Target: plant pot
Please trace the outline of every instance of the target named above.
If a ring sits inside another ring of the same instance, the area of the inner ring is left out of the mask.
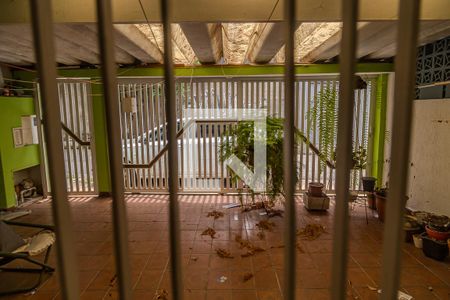
[[[374,193],[371,193],[367,194],[368,207],[371,209],[376,209],[376,202],[375,195]]]
[[[308,194],[313,197],[322,197],[323,191],[323,187],[325,186],[321,183],[317,182],[310,182],[309,185],[308,190]]]
[[[414,234],[413,237],[414,246],[417,248],[422,249],[423,247],[423,237],[422,239],[423,234]]]
[[[363,189],[363,191],[368,192],[373,192],[375,188],[375,184],[377,179],[373,177],[362,177]]]
[[[445,260],[449,253],[449,248],[446,241],[436,240],[427,235],[424,235],[422,239],[423,241],[423,252],[426,256],[440,261]]]
[[[405,242],[410,243],[408,242],[413,242],[413,237],[416,235],[423,233],[423,229],[419,227],[415,227],[417,228],[405,228]]]
[[[378,214],[378,217],[381,222],[384,222],[385,214],[386,197],[376,194],[376,206]]]
[[[438,231],[434,229],[431,228],[427,225],[425,228],[427,233],[430,237],[435,239],[437,240],[446,241],[449,237],[450,239],[450,232],[444,232]]]
[[[329,205],[330,201],[329,197],[327,195],[323,194],[319,197],[313,196],[306,192],[303,195],[303,201],[306,209],[309,210],[325,210],[329,209]]]

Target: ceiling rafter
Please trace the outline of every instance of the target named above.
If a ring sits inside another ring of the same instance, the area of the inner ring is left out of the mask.
[[[180,27],[193,50],[200,63],[205,64],[210,64],[219,63],[223,55],[223,50],[222,33],[221,24],[211,24],[196,22],[191,22],[187,23],[180,23]]]

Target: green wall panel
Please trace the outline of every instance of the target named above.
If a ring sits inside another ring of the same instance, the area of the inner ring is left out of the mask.
[[[19,148],[14,148],[12,129],[21,126],[21,116],[30,115],[35,115],[34,100],[31,98],[7,97],[0,97],[0,173],[0,208],[5,208],[15,206],[15,194],[13,178],[13,172],[40,164],[40,152],[39,145],[30,145]]]

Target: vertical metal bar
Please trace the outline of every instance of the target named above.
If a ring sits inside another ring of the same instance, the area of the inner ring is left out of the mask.
[[[295,126],[294,121],[295,99],[295,78],[294,55],[294,39],[296,27],[296,0],[284,0],[284,7],[285,39],[285,60],[284,93],[285,99],[284,104],[285,108],[284,121],[284,129],[283,152],[285,202],[285,257],[284,270],[285,274],[284,299],[291,300],[295,300],[296,282],[296,210],[294,191],[295,193],[295,182],[296,174],[292,163],[294,155],[294,142],[295,144],[294,134]],[[281,96],[280,98],[280,109],[281,107]]]
[[[311,163],[312,169],[311,168],[312,173],[311,178],[312,181],[319,182],[320,180],[319,176],[320,172],[320,163],[319,159],[315,153],[312,153],[312,159]],[[314,95],[311,100],[312,102],[311,106],[312,105],[313,107],[317,105],[318,101],[318,96],[319,94],[318,89],[319,81],[315,79],[314,84]],[[317,125],[317,118],[314,118],[313,120],[312,127],[313,125],[312,131],[313,129],[312,138],[312,143],[316,145],[318,144],[317,141],[318,137],[317,130],[318,123]],[[316,165],[318,166],[317,177],[316,179]]]
[[[115,72],[116,72],[114,53],[114,41],[111,4],[110,0],[97,0],[97,10],[99,41],[99,46],[101,53],[103,92],[105,101],[108,141],[108,147],[111,178],[112,200],[112,208],[114,239],[115,256],[117,275],[119,286],[119,299],[131,299],[131,283],[128,242],[128,229],[126,207],[124,196],[123,168],[122,163],[122,148],[120,134],[120,123],[116,121],[120,118],[120,111],[118,103],[117,85]]]
[[[350,175],[352,140],[353,112],[354,102],[354,91],[356,59],[357,32],[356,27],[358,8],[358,0],[343,0],[342,4],[342,17],[343,25],[340,60],[340,80],[341,84],[339,92],[338,123],[336,154],[336,202],[335,207],[333,253],[331,295],[332,299],[346,299],[346,291],[348,236],[348,206]]]
[[[94,193],[98,192],[97,169],[96,164],[96,144],[94,132],[93,127],[93,107],[91,94],[91,86],[86,84],[86,96],[87,114],[88,130],[90,145],[90,152],[88,148],[89,160],[92,171],[92,180],[91,189]]]
[[[307,81],[303,81],[302,84],[301,105],[301,116],[300,127],[300,131],[307,136],[305,133],[305,118],[307,118],[305,107]],[[304,161],[304,151],[308,149],[303,150],[305,146],[303,142],[300,142],[300,162],[299,167],[298,169],[300,174],[298,176],[300,184],[300,190],[305,190],[306,188],[307,183],[304,179],[305,173],[303,172],[304,168],[303,159]],[[303,185],[304,180],[305,184]]]
[[[71,160],[72,161],[70,153],[70,139],[69,135],[65,132],[63,132],[63,138],[64,136],[63,144],[65,140],[65,161],[64,161],[66,168],[65,174],[66,174],[67,186],[69,193],[74,191],[73,185],[72,166]],[[62,107],[61,111],[62,115],[61,120],[65,125],[65,126],[70,127],[69,123],[66,110],[67,105],[66,104],[67,95],[66,92],[65,83],[58,84],[59,97],[64,101],[57,100]],[[61,89],[61,84],[62,86],[62,92]]]
[[[75,114],[76,114],[74,131],[77,136],[82,140],[83,140],[82,133],[82,131],[80,119],[80,107],[82,96],[80,92],[79,86],[80,84],[76,82],[73,83],[74,89],[74,96],[75,102],[74,100],[75,108]],[[77,154],[79,166],[79,175],[77,180],[81,181],[80,182],[80,188],[79,192],[86,192],[84,184],[85,180],[84,171],[84,164],[82,152],[82,145],[78,145]],[[77,145],[74,146],[77,147]]]
[[[171,4],[170,0],[161,0],[161,15],[163,23],[164,47],[164,70],[166,105],[166,114],[168,122],[168,129],[169,143],[168,147],[169,165],[169,224],[170,250],[172,289],[173,299],[177,300],[182,299],[183,293],[181,256],[179,228],[178,184],[178,172],[176,126],[176,106],[174,90],[174,80],[172,55],[171,10]]]
[[[30,0],[34,44],[40,82],[44,127],[48,157],[52,157],[48,161],[52,195],[52,212],[55,225],[57,255],[59,270],[59,277],[63,299],[79,299],[79,282],[71,218],[70,208],[67,196],[67,190],[62,142],[60,112],[56,79],[57,75],[56,69],[52,15],[51,0]]]
[[[87,103],[87,98],[86,83],[80,83],[81,94],[80,99],[81,111],[80,122],[82,130],[81,133],[81,139],[88,141],[88,115],[86,101]],[[82,146],[82,151],[84,158],[83,162],[85,167],[86,175],[85,181],[86,183],[86,191],[92,192],[91,185],[91,166],[89,160],[89,151],[88,146]]]
[[[400,0],[399,21],[397,43],[398,47],[395,68],[394,114],[392,139],[396,142],[392,144],[391,152],[390,185],[387,208],[386,223],[384,233],[382,283],[382,299],[397,299],[397,292],[399,284],[401,261],[401,253],[403,229],[403,217],[405,206],[408,175],[409,153],[411,129],[412,107],[414,96],[413,92],[416,67],[417,41],[418,31],[418,19],[420,8],[420,0]]]
[[[305,145],[305,152],[306,156],[305,163],[305,189],[308,189],[309,178],[310,168],[310,153],[311,153],[310,149],[308,145]],[[306,83],[305,96],[305,104],[307,107],[307,111],[311,110],[311,81],[308,80]],[[305,135],[305,137],[306,135],[310,141],[311,137],[310,133],[311,129],[311,118],[308,117],[306,120],[306,131],[304,131]]]

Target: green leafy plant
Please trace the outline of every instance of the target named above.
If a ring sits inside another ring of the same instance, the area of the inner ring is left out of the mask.
[[[337,130],[338,110],[337,111],[338,98],[338,94],[335,87],[328,86],[320,91],[314,105],[309,108],[308,117],[309,122],[313,127],[308,129],[309,132],[314,128],[318,128],[319,150],[323,156],[321,160],[321,169],[323,169],[327,160],[335,160],[335,150]]]
[[[222,162],[234,155],[240,159],[244,164],[252,170],[254,169],[254,147],[263,146],[263,142],[266,147],[266,185],[267,189],[265,194],[272,203],[279,198],[279,196],[284,194],[283,187],[283,138],[284,118],[267,117],[266,120],[266,140],[254,140],[254,121],[241,121],[225,132],[220,145],[220,159]],[[320,157],[326,157],[313,145],[312,145],[305,135],[300,131],[297,128],[294,133],[295,139],[295,145],[296,149],[301,143],[305,143]],[[238,180],[241,179],[230,169],[233,179]],[[295,183],[298,179],[299,169],[297,168],[295,174]],[[254,193],[250,190],[250,194],[254,200]],[[244,201],[240,194],[240,202]],[[329,160],[327,164],[333,164]]]

